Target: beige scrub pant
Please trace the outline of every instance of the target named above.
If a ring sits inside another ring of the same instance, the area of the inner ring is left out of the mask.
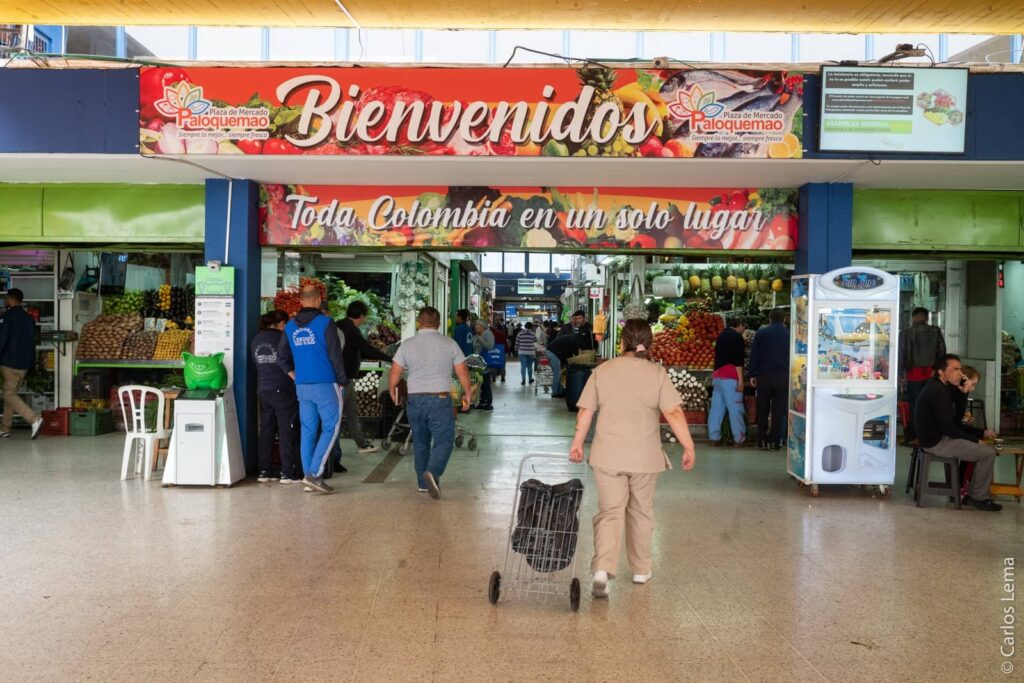
[[[654,502],[657,480],[660,473],[639,473],[621,472],[593,467],[594,484],[597,490],[599,513],[593,518],[594,534],[594,554],[591,571],[605,571],[614,578],[619,563],[623,534],[625,530],[627,558],[633,574],[651,574],[651,547],[655,521]]]
[[[20,414],[30,425],[36,420],[36,416],[29,406],[21,399],[17,392],[27,373],[27,370],[18,370],[4,366],[0,366],[0,374],[2,374],[3,384],[4,413],[2,423],[2,431],[8,432],[11,430],[15,413]]]

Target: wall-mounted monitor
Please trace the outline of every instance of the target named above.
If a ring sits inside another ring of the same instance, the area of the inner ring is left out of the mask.
[[[825,152],[924,153],[960,154],[964,152],[967,107],[968,69],[852,66],[822,66],[819,150]]]

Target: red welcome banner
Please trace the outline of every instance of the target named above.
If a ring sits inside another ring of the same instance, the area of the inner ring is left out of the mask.
[[[473,250],[477,249],[594,250],[647,250],[790,251],[797,247],[797,189],[686,189],[475,187],[384,187],[292,185],[262,185],[260,192],[261,245],[316,248],[321,246]]]
[[[443,68],[145,67],[140,70],[140,150],[143,155],[279,154],[618,157],[800,158],[803,140],[803,75],[780,71],[614,69],[593,63],[580,68]]]

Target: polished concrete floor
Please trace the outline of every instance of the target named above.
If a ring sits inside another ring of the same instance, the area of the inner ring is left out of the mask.
[[[1024,656],[1002,657],[1005,559],[1024,560],[1024,507],[1010,500],[1001,514],[954,510],[937,497],[918,510],[901,491],[908,453],[901,451],[896,492],[886,500],[860,489],[826,488],[816,500],[786,477],[783,455],[699,446],[696,470],[666,472],[659,486],[654,578],[646,587],[632,586],[625,562],[607,600],[593,602],[586,591],[578,614],[569,611],[568,586],[546,604],[523,600],[487,604],[486,579],[502,563],[519,461],[528,452],[566,453],[573,424],[562,403],[523,388],[511,371],[508,384],[496,386],[496,411],[459,420],[481,433],[478,453],[458,449],[442,482],[441,502],[416,492],[411,457],[364,456],[345,455],[350,472],[335,479],[337,496],[304,495],[297,487],[248,482],[229,489],[163,489],[158,482],[118,481],[121,441],[117,436],[40,439],[32,443],[21,433],[0,444],[0,678],[11,681],[238,681],[293,680],[382,681],[1012,681],[1000,667],[1024,665]],[[584,502],[578,574],[587,579],[594,499]],[[561,460],[531,468],[529,474],[561,478],[570,468]]]

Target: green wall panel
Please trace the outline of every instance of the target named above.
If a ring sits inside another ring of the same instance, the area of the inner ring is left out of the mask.
[[[180,185],[166,186],[120,185],[74,186],[49,186],[44,188],[43,207],[44,237],[49,241],[120,241],[140,243],[168,243],[183,242],[200,243],[204,240],[204,187]]]
[[[1019,251],[1024,245],[1022,234],[1022,208],[1024,193],[1016,192],[880,190],[855,190],[854,195],[853,245],[855,249],[987,251]]]
[[[9,239],[30,241],[39,239],[42,235],[42,190],[36,187],[0,186],[0,237]]]

